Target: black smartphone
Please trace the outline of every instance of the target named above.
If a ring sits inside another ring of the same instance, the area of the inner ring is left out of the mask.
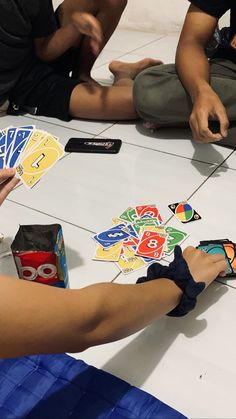
[[[67,152],[84,153],[96,153],[113,154],[117,154],[120,150],[122,142],[121,140],[117,139],[99,139],[79,138],[71,138],[68,142],[65,147],[65,151]]]

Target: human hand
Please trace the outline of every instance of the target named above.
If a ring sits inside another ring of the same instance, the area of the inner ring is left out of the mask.
[[[75,12],[72,16],[72,23],[75,28],[82,34],[87,36],[91,38],[91,47],[93,52],[96,56],[100,53],[102,45],[103,37],[101,25],[99,21],[92,14],[79,12]]]
[[[210,87],[206,90],[202,91],[200,95],[195,99],[192,112],[189,121],[190,125],[193,135],[193,139],[198,142],[203,143],[208,143],[220,141],[228,135],[229,121],[227,115],[226,110],[217,94]],[[209,116],[215,119],[216,117],[220,124],[220,132],[214,134],[209,128]]]
[[[14,188],[19,182],[19,181],[20,180],[13,176],[15,176],[15,169],[0,169],[0,205],[1,205],[8,195]]]
[[[211,255],[204,252],[189,245],[183,252],[183,256],[188,265],[191,274],[195,282],[204,282],[208,287],[218,276],[225,277],[227,270],[227,264],[224,255],[220,254]]]

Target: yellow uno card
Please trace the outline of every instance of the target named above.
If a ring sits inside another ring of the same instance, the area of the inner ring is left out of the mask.
[[[20,160],[22,161],[25,159],[26,155],[30,153],[37,144],[48,135],[47,132],[46,132],[39,130],[34,130],[31,135],[28,141],[27,142],[25,147],[22,151],[21,157]]]
[[[106,261],[116,262],[119,261],[120,256],[122,247],[122,242],[118,242],[120,243],[117,243],[111,247],[107,249],[105,249],[100,245],[97,246],[94,258],[93,259],[93,260]]]
[[[160,234],[166,234],[166,231],[164,226],[143,226],[140,230],[140,236],[141,234],[142,236],[145,231],[149,231],[156,232]]]
[[[122,272],[125,275],[133,272],[142,268],[146,266],[146,263],[140,258],[135,255],[135,250],[129,247],[127,247],[123,249],[123,253],[122,253],[118,262],[116,262],[117,265]]]
[[[27,154],[23,160],[21,160],[19,164],[16,168],[17,173],[23,182],[28,188],[32,188],[51,167],[65,154],[63,147],[53,136],[47,134],[47,137],[42,139],[33,149],[32,151]]]
[[[112,220],[112,224],[115,225],[119,225],[120,224],[125,222],[123,221],[117,217],[113,217]]]

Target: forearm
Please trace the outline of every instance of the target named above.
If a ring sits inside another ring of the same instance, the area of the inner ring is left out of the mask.
[[[137,285],[102,284],[93,286],[86,289],[87,299],[91,302],[89,306],[87,316],[91,316],[91,323],[88,320],[88,328],[85,337],[85,345],[89,347],[108,342],[117,340],[128,336],[144,328],[153,321],[169,312],[178,305],[182,294],[181,290],[171,281],[166,279],[159,279],[159,280]],[[91,314],[91,306],[93,306],[95,311]]]
[[[47,38],[41,38],[35,40],[35,47],[37,56],[43,61],[51,61],[61,56],[71,47],[78,41],[80,35],[72,23],[62,27],[55,32]]]
[[[193,40],[187,40],[180,42],[177,49],[176,58],[176,66],[180,80],[191,97],[192,101],[194,102],[196,98],[205,90],[211,89],[209,84],[210,76],[210,68],[208,60],[205,54],[204,49],[199,43]]]
[[[167,313],[177,306],[181,298],[182,292],[174,283],[167,279],[154,281],[144,284],[135,285],[103,284],[97,284],[78,290],[64,290],[3,276],[0,280],[0,357],[11,357],[42,353],[81,352],[89,347],[123,338],[143,328],[159,317]]]

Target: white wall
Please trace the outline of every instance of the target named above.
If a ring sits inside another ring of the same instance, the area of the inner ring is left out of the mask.
[[[120,26],[127,29],[150,31],[161,32],[159,31],[167,32],[171,32],[179,30],[183,22],[186,11],[189,6],[189,2],[186,0],[128,0],[128,5],[120,22]],[[56,6],[61,3],[61,0],[53,0],[54,5]],[[228,17],[224,17],[222,24],[228,24]]]

